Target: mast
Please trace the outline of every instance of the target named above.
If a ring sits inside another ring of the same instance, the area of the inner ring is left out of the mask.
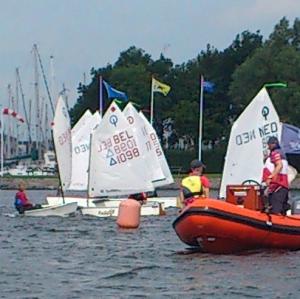
[[[45,105],[45,119],[44,117],[45,121],[44,125],[45,131],[45,151],[47,152],[49,149],[49,128],[48,111],[48,106],[46,102]]]
[[[35,104],[35,113],[36,111],[35,120],[35,149],[37,150],[38,154],[38,160],[41,156],[40,143],[40,119],[41,121],[40,114],[40,105],[39,86],[39,82],[38,63],[38,59],[37,46],[35,43],[33,46],[34,67],[34,84]]]
[[[15,91],[15,102],[16,106],[15,111],[20,111],[19,106],[19,93],[18,82],[17,71],[16,69],[16,74]],[[19,154],[19,149],[18,151],[19,147],[19,124],[17,121],[16,128],[16,137],[17,154]]]
[[[29,131],[31,128],[34,129],[33,126],[31,119],[32,121],[32,99],[29,99],[29,116],[28,125]],[[32,141],[30,136],[29,148],[29,152],[31,155],[32,151]]]
[[[55,99],[57,98],[56,83],[55,73],[54,68],[54,57],[52,54],[50,57],[50,88],[52,97]]]
[[[7,121],[7,154],[6,158],[11,158],[11,151],[12,127],[12,123],[10,118],[8,118]],[[12,95],[11,84],[8,84],[8,108],[12,107]]]
[[[30,99],[29,106],[29,119],[28,116],[25,101],[25,97],[23,91],[22,84],[18,68],[16,68],[16,74],[17,80],[21,95],[22,103],[25,116],[25,120],[27,125],[28,135],[29,143],[28,150],[30,154],[31,152],[32,145],[31,126],[31,101]]]
[[[34,47],[37,59],[39,62],[42,73],[43,78],[47,93],[50,104],[52,111],[54,117],[54,108],[52,100],[49,89],[48,84],[45,73],[41,58],[36,44],[34,44]]]

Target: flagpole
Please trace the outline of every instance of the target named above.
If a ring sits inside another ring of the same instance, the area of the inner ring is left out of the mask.
[[[4,133],[3,128],[4,127],[3,120],[3,114],[2,105],[0,105],[0,111],[1,115],[0,113],[1,130],[1,177],[3,177],[3,170],[4,160],[3,162],[4,158],[4,135],[3,137]]]
[[[98,82],[99,98],[99,113],[102,120],[103,112],[103,79],[101,75],[100,74]]]
[[[153,116],[154,100],[153,85],[153,78],[152,76],[151,83],[151,95],[150,110],[150,124],[153,125]]]
[[[198,147],[198,157],[200,161],[202,156],[202,154],[201,156],[202,148],[202,130],[203,106],[203,83],[204,79],[202,75],[200,75],[200,90],[199,107],[199,130]]]

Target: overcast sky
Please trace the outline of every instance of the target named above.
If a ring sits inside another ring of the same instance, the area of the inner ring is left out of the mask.
[[[76,88],[79,82],[83,80],[83,73],[87,73],[87,83],[90,83],[89,70],[93,67],[97,68],[116,61],[120,53],[133,45],[141,48],[151,55],[153,59],[157,59],[162,52],[176,63],[181,63],[193,58],[210,43],[218,49],[223,49],[230,44],[237,34],[245,30],[255,31],[260,30],[264,37],[268,37],[276,23],[285,15],[292,23],[296,17],[300,16],[300,0],[294,0],[114,0],[0,0],[1,9],[0,14],[1,23],[0,30],[1,49],[0,68],[0,95],[2,104],[7,104],[7,86],[9,82],[15,85],[15,68],[19,66],[26,98],[33,98],[33,60],[31,51],[33,44],[37,44],[45,67],[47,76],[50,76],[50,55],[54,55],[54,68],[57,86],[60,90],[63,82],[70,91],[71,105],[77,98]],[[45,95],[44,86],[41,94]]]

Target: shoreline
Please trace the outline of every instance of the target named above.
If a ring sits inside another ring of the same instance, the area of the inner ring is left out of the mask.
[[[24,181],[26,185],[26,190],[57,190],[59,185],[58,177],[33,177],[27,176],[25,177],[6,177],[0,178],[0,190],[16,190],[19,182]],[[212,174],[214,175],[207,174],[207,176],[211,182],[211,190],[218,190],[220,186],[221,179],[221,175]],[[175,182],[173,184],[163,187],[158,188],[158,190],[179,190],[180,182],[183,177],[174,177]],[[291,185],[290,190],[300,190],[300,176],[293,181]]]

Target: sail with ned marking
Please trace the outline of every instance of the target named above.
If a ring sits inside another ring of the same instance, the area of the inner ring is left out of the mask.
[[[219,196],[221,198],[226,198],[226,186],[232,184],[240,184],[249,179],[257,181],[259,184],[261,181],[264,162],[264,158],[267,154],[267,142],[270,136],[276,136],[280,141],[281,131],[281,126],[278,115],[274,107],[267,91],[264,87],[259,92],[234,123],[232,127],[228,144],[225,160]]]

